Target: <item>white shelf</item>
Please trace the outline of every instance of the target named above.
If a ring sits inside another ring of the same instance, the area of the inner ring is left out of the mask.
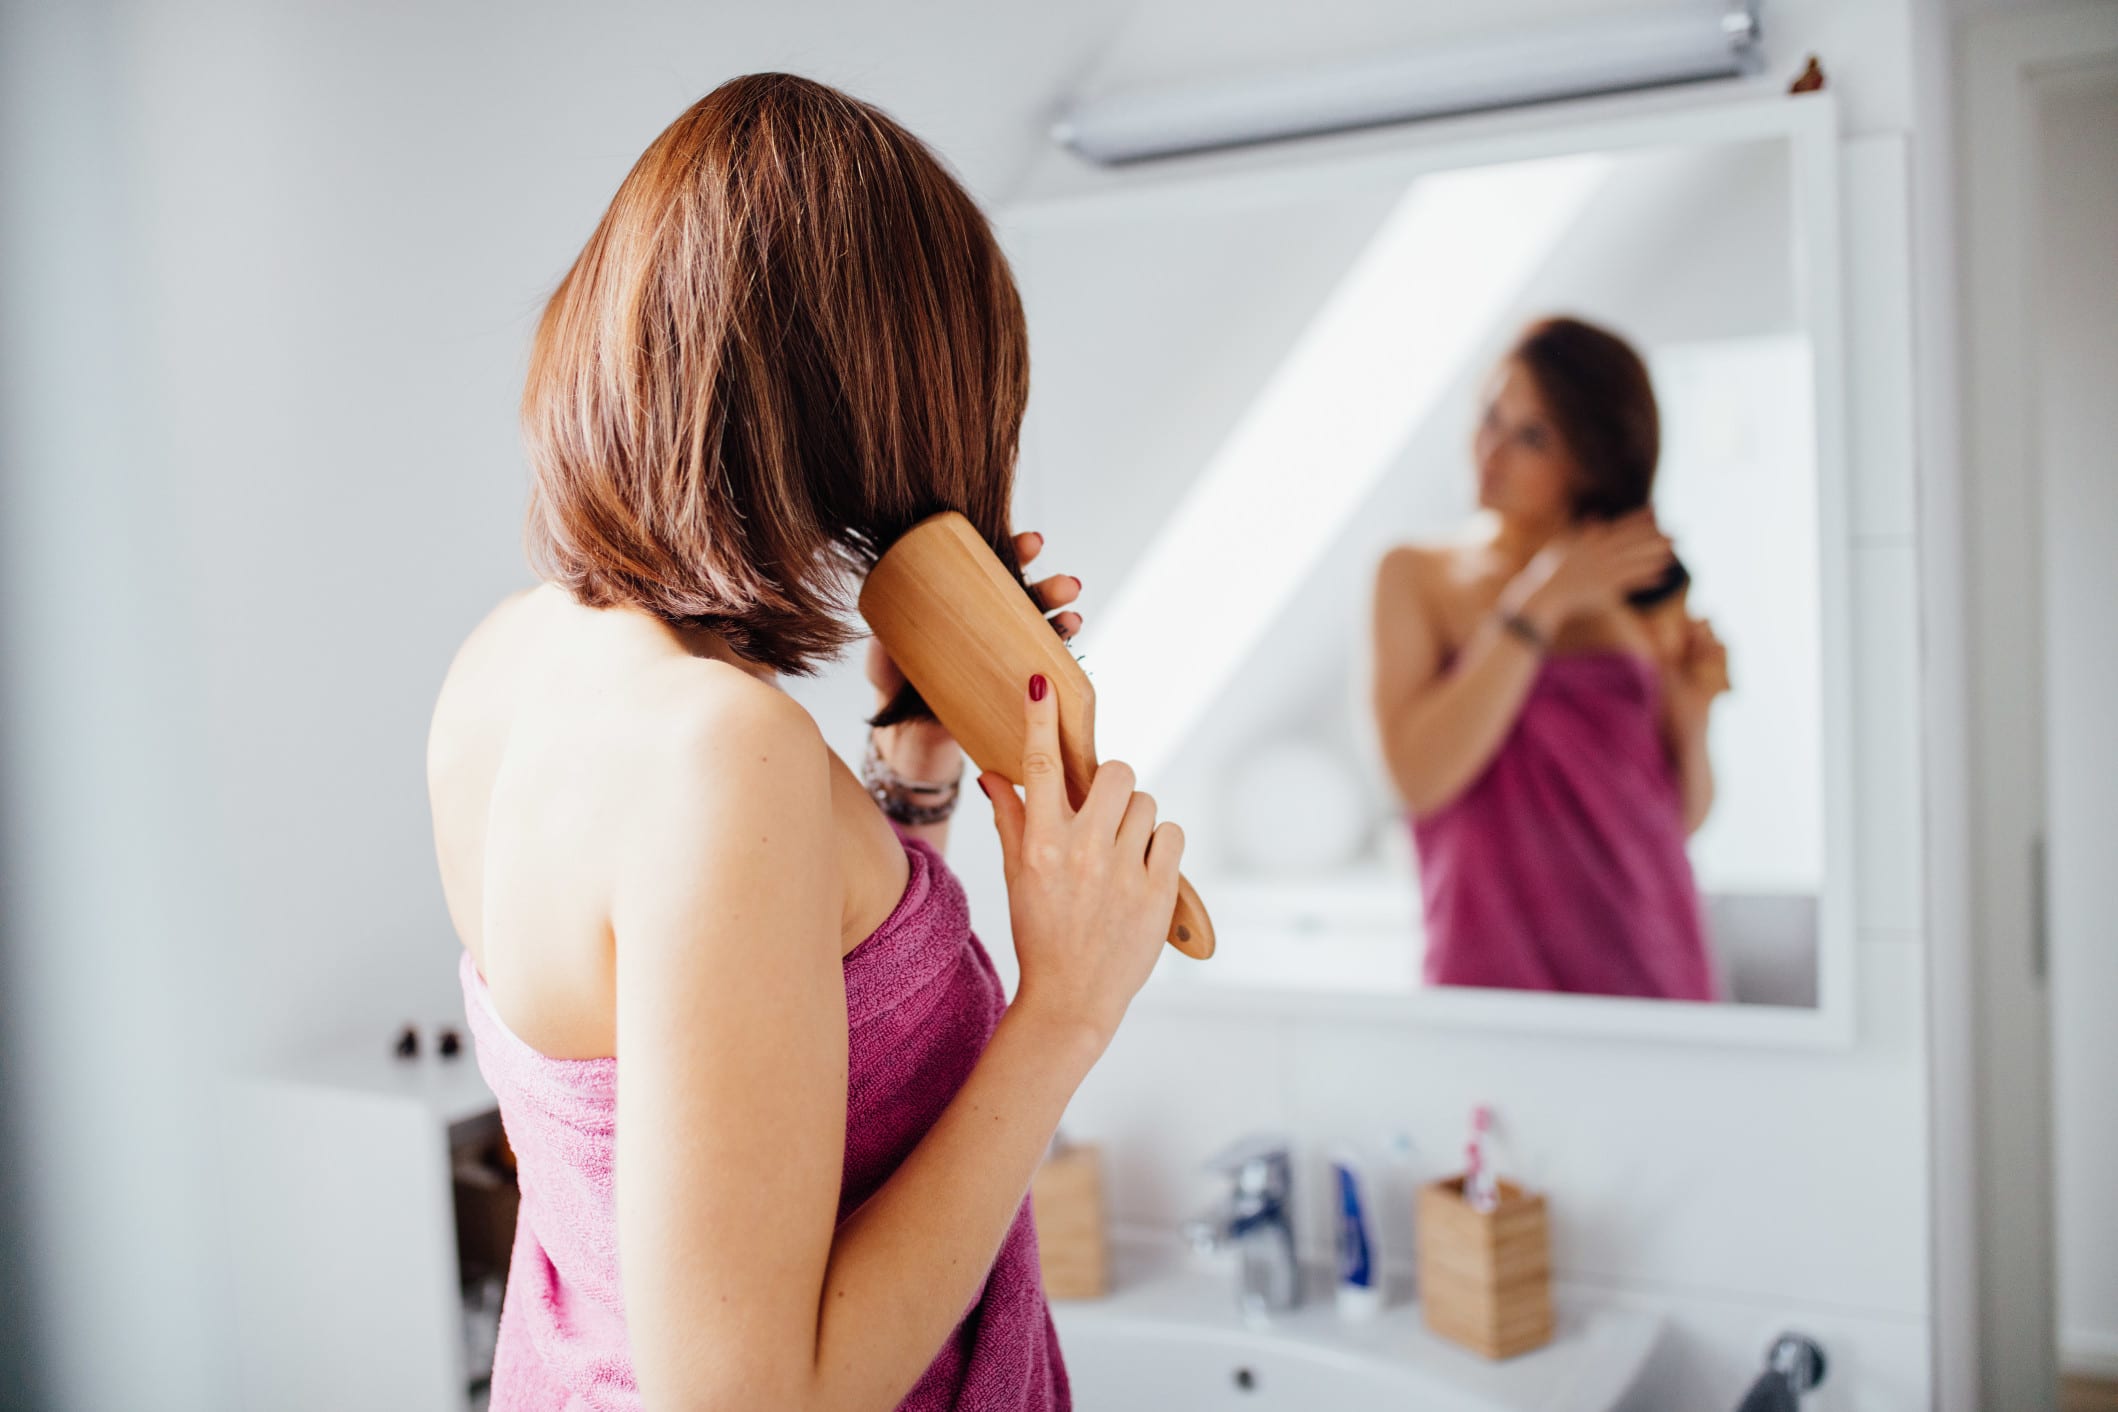
[[[416,1105],[431,1114],[444,1128],[493,1111],[497,1101],[479,1071],[468,1028],[460,1030],[462,1047],[457,1056],[445,1058],[433,1052],[433,1032],[430,1028],[421,1035],[422,1053],[416,1058],[400,1059],[392,1052],[387,1038],[375,1043],[341,1043],[304,1056],[263,1077],[335,1091],[348,1096],[365,1096]]]
[[[446,1059],[432,1052],[431,1030],[419,1058],[397,1059],[385,1034],[370,1044],[335,1044],[232,1082],[223,1112],[235,1243],[240,1405],[262,1412],[298,1407],[307,1412],[465,1412],[471,1408],[451,1166],[451,1132],[497,1111],[464,1033],[462,1053]]]

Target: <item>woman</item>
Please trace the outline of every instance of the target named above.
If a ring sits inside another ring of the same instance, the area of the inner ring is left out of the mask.
[[[1021,983],[1008,1007],[941,854],[955,782],[962,755],[878,647],[869,656],[881,710],[869,784],[855,778],[775,675],[813,673],[856,635],[847,611],[859,572],[923,515],[962,510],[1013,567],[1038,547],[1006,526],[1027,368],[1021,306],[987,222],[925,147],[878,110],[799,77],[766,73],[730,81],[680,116],[641,156],[545,310],[531,356],[523,419],[535,479],[528,537],[544,582],[504,600],[462,645],[439,696],[428,757],[434,828],[474,1039],[518,1159],[523,1198],[493,1378],[493,1408],[1065,1408],[1069,1390],[1039,1281],[1026,1187],[1068,1101],[1157,959],[1174,902],[1182,838],[1119,762],[1104,763],[1077,813],[1058,774],[1056,698],[1040,677],[1024,684],[1025,794],[982,774],[1000,833]],[[1034,587],[1048,609],[1072,600],[1079,581],[1055,575]]]
[[[1618,336],[1574,319],[1533,323],[1494,369],[1474,443],[1481,522],[1455,543],[1393,548],[1378,566],[1373,607],[1374,707],[1392,780],[1411,816],[1419,856],[1427,938],[1424,971],[1428,983],[1704,1000],[1721,995],[1685,845],[1712,805],[1713,781],[1706,743],[1710,704],[1728,686],[1725,651],[1706,622],[1687,617],[1685,576],[1648,508],[1659,449],[1659,423],[1649,375],[1639,356]]]

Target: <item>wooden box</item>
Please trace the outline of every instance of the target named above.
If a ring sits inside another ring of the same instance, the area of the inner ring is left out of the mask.
[[[1492,1359],[1508,1358],[1546,1344],[1554,1333],[1546,1201],[1507,1181],[1497,1182],[1498,1204],[1489,1212],[1479,1212],[1466,1200],[1463,1175],[1423,1185],[1417,1193],[1415,1214],[1418,1278],[1425,1323],[1436,1333]]]
[[[1099,1146],[1086,1143],[1069,1145],[1047,1159],[1032,1176],[1031,1199],[1046,1293],[1049,1299],[1101,1298],[1109,1290],[1109,1257]]]

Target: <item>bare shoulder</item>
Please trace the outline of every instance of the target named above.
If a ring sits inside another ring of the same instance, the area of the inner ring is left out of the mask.
[[[492,607],[468,632],[454,654],[444,683],[445,687],[462,676],[464,668],[494,650],[509,633],[514,623],[538,593],[538,586],[533,585],[508,594]]]
[[[828,748],[812,715],[788,693],[726,663],[700,657],[660,661],[640,671],[627,692],[627,722],[646,755],[704,766],[736,764],[766,750],[784,765],[820,765]]]
[[[787,841],[820,846],[831,823],[831,751],[812,715],[788,693],[729,664],[701,658],[658,662],[627,685],[623,717],[625,772],[637,816],[651,834],[678,833],[699,842],[699,832],[779,828]]]
[[[1381,557],[1378,566],[1378,576],[1405,578],[1419,577],[1431,573],[1444,550],[1440,547],[1422,543],[1405,542],[1391,546]]]
[[[439,685],[430,718],[427,742],[427,766],[431,788],[453,769],[491,763],[485,759],[496,744],[491,727],[506,687],[504,643],[525,600],[536,591],[533,586],[508,595],[485,614],[457,647]]]
[[[1427,545],[1405,543],[1391,546],[1377,561],[1373,586],[1378,614],[1400,614],[1424,601],[1436,571],[1434,551]]]
[[[653,936],[687,947],[698,940],[703,917],[736,907],[764,909],[781,933],[811,935],[835,957],[842,900],[829,746],[808,710],[785,692],[723,662],[660,663],[628,692],[621,811],[613,870],[612,918],[621,951]],[[682,971],[701,959],[650,946]]]
[[[1426,591],[1445,589],[1446,585],[1463,577],[1473,558],[1468,547],[1462,543],[1444,541],[1440,542],[1405,542],[1394,545],[1383,554],[1378,567],[1378,577],[1417,586]]]
[[[488,668],[500,659],[516,622],[538,590],[533,586],[507,595],[491,608],[469,631],[453,653],[439,689],[436,721],[452,702],[473,694]]]
[[[1378,615],[1396,621],[1438,622],[1448,616],[1447,608],[1463,575],[1463,549],[1455,544],[1405,543],[1392,546],[1382,557],[1376,570],[1375,590]]]

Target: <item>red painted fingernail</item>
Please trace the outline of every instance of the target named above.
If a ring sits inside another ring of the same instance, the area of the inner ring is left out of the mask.
[[[1034,701],[1040,701],[1044,699],[1047,687],[1046,677],[1041,673],[1032,675],[1029,686],[1030,698]]]

